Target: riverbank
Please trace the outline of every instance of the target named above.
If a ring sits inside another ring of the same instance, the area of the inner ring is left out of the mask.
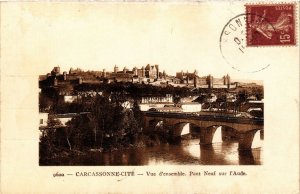
[[[128,143],[128,141],[124,141],[120,143],[114,144],[109,145],[111,146],[103,147],[99,146],[95,147],[90,147],[74,148],[70,149],[64,146],[55,146],[47,147],[47,149],[40,150],[40,156],[39,161],[40,165],[58,165],[66,158],[74,158],[83,156],[88,155],[91,153],[109,153],[118,151],[122,151],[132,149],[151,147],[153,147],[161,145],[176,144],[179,142],[178,139],[175,140],[169,137],[168,134],[162,133],[153,133],[149,134],[141,134],[134,143]],[[183,139],[191,139],[193,136],[184,136]],[[40,149],[41,147],[43,145],[40,145]],[[41,151],[46,150],[43,152]]]

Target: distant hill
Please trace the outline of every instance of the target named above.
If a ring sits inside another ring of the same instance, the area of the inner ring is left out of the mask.
[[[231,82],[235,82],[246,83],[257,83],[255,84],[259,85],[263,86],[263,80],[256,80],[242,79],[232,79]]]

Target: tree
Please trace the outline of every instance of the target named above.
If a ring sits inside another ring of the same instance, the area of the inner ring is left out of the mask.
[[[252,89],[251,94],[254,95],[257,99],[258,100],[262,100],[264,98],[264,94],[263,87],[256,87]]]
[[[134,115],[134,112],[131,110],[126,110],[124,120],[123,118],[124,133],[129,137],[130,141],[131,144],[135,143],[137,139],[139,132],[140,127]]]
[[[139,128],[140,130],[143,126],[143,118],[142,111],[141,111],[139,106],[137,100],[134,100],[133,109],[132,107],[133,115],[136,121]]]
[[[180,103],[181,98],[179,97],[181,96],[173,95],[173,100],[175,104],[176,104]]]
[[[235,102],[235,113],[239,112],[241,109],[242,104],[244,104],[246,102],[248,95],[246,90],[241,90],[243,91],[239,91],[237,95],[237,100]]]
[[[98,95],[93,99],[91,109],[91,113],[89,116],[89,126],[91,127],[94,134],[94,145],[96,146],[100,144],[102,148],[103,138],[105,134],[108,130],[105,128],[109,125],[106,123],[110,122],[110,116],[108,115],[111,110],[111,105],[107,96],[106,97]],[[101,141],[99,143],[99,137],[101,137]]]
[[[47,124],[47,128],[43,130],[43,132],[41,136],[40,135],[39,150],[40,162],[42,162],[42,163],[48,159],[46,158],[50,158],[54,156],[58,146],[57,135],[57,131],[56,131],[58,127],[62,126],[62,123],[58,120],[52,117],[51,116],[48,120]]]
[[[39,108],[40,112],[45,111],[43,110],[48,111],[52,108],[53,104],[53,100],[49,97],[43,94],[40,94],[39,97]]]
[[[74,148],[81,149],[85,148],[86,147],[92,147],[93,145],[93,133],[92,128],[88,125],[87,124],[89,121],[89,119],[87,115],[81,115],[76,117],[75,117],[70,121],[67,123],[66,134],[70,150],[71,148],[71,144],[72,144]]]
[[[193,101],[198,102],[201,104],[206,102],[208,98],[208,96],[206,95],[202,94],[195,100]]]
[[[97,95],[94,99],[92,103],[91,110],[89,117],[89,126],[91,127],[94,134],[94,138],[95,146],[104,146],[108,147],[112,144],[116,144],[118,140],[118,135],[121,131],[125,129],[123,120],[125,115],[121,102],[123,102],[123,97],[120,97],[119,94],[112,96],[110,101],[110,96],[103,96]]]
[[[226,105],[226,98],[227,100],[226,95],[225,93],[221,93],[220,95],[219,93],[217,100],[216,101],[218,110],[221,110],[219,109],[223,106],[226,111],[227,106]]]

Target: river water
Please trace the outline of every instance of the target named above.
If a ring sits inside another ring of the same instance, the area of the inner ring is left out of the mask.
[[[133,148],[125,150],[121,150],[110,152],[91,152],[85,155],[74,158],[66,158],[62,161],[63,165],[81,165],[85,166],[89,165],[98,166],[96,165],[103,166],[107,165],[111,166],[154,165],[261,165],[263,160],[263,151],[262,147],[253,149],[250,151],[238,151],[238,142],[224,142],[214,143],[208,146],[199,145],[199,139],[191,139],[189,140],[183,140],[179,145],[172,145],[166,144],[153,147],[137,148]]]

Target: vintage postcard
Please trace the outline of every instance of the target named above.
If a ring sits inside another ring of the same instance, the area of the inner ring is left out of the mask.
[[[110,1],[92,2],[0,2],[1,32],[1,193],[8,193],[299,193],[299,1],[281,1],[146,1],[114,2]]]

